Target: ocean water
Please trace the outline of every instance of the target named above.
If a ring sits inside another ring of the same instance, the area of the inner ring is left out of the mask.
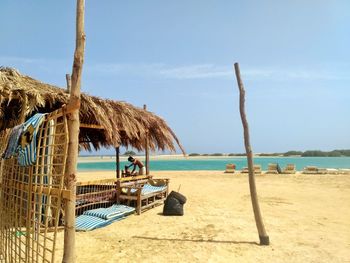
[[[239,170],[247,166],[247,162],[246,158],[231,158],[226,158],[208,159],[191,158],[185,159],[163,160],[150,160],[150,169],[155,171],[170,170],[176,171],[191,170],[225,170],[226,164],[231,163],[237,164],[235,168]],[[254,164],[258,164],[261,165],[263,170],[267,170],[267,168],[269,163],[278,163],[282,168],[289,164],[295,164],[298,171],[301,170],[306,166],[316,166],[322,168],[350,168],[350,157],[254,157]],[[115,161],[109,162],[78,163],[78,171],[97,170],[116,170]],[[121,170],[129,162],[121,162]],[[141,157],[140,159],[144,161]]]

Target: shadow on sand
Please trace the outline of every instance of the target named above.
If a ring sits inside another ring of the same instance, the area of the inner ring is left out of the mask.
[[[132,238],[149,240],[162,241],[182,242],[195,242],[212,243],[231,244],[251,244],[260,246],[260,244],[256,242],[250,241],[233,241],[217,240],[213,240],[195,239],[186,239],[168,238],[149,237],[139,236],[133,236]]]

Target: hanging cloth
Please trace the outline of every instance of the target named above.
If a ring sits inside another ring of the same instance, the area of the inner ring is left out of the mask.
[[[23,132],[20,139],[20,143],[18,147],[18,163],[22,166],[26,166],[34,164],[36,161],[37,152],[36,154],[37,141],[37,134],[40,126],[44,120],[45,118],[45,114],[37,113],[25,122]]]
[[[24,124],[19,124],[21,125],[18,125],[13,128],[9,137],[7,147],[5,151],[4,152],[3,157],[4,159],[8,159],[12,157],[16,153],[18,146],[19,140],[21,136],[22,132],[24,128]]]

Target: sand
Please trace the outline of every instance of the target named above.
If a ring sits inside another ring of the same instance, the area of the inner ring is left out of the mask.
[[[134,215],[106,227],[89,232],[77,232],[76,237],[77,262],[225,262],[350,262],[350,175],[263,175],[256,178],[260,204],[266,228],[271,242],[271,246],[259,246],[257,232],[251,206],[247,176],[240,174],[225,174],[221,171],[183,171],[179,172],[154,172],[155,177],[166,177],[171,179],[170,187],[176,190],[181,185],[180,192],[186,196],[188,201],[185,205],[185,215],[181,217],[166,217],[161,215],[162,205],[138,215]],[[89,180],[115,177],[113,172],[96,172],[92,173],[79,173],[79,180]],[[59,262],[63,252],[63,232],[58,233],[57,262]]]

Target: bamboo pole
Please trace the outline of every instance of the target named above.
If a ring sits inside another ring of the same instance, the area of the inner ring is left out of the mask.
[[[120,178],[120,148],[118,147],[114,148],[116,149],[116,178]]]
[[[77,0],[76,21],[76,44],[72,72],[70,98],[69,105],[78,108],[68,115],[68,128],[69,138],[67,159],[65,175],[66,188],[72,192],[72,199],[66,201],[65,212],[65,222],[64,245],[64,253],[62,262],[67,263],[75,263],[75,212],[76,190],[76,176],[79,141],[79,126],[80,92],[82,71],[84,59],[85,42],[84,23],[84,16],[85,0]]]
[[[243,83],[241,77],[240,73],[239,64],[235,62],[234,66],[237,82],[240,94],[240,113],[244,131],[244,140],[247,156],[248,165],[249,173],[249,183],[251,199],[255,220],[258,231],[260,241],[260,245],[269,245],[269,237],[266,232],[260,210],[256,188],[255,180],[253,159],[252,155],[252,151],[250,143],[249,130],[248,124],[245,111],[245,92]]]
[[[69,93],[70,93],[71,89],[71,78],[70,74],[66,74],[66,78],[67,88],[66,92]]]
[[[21,124],[25,122],[26,117],[26,113],[28,105],[28,98],[25,93],[25,91],[23,91],[22,90],[21,95],[23,99],[22,106],[19,118],[19,123],[17,124]]]
[[[149,175],[150,171],[149,166],[150,168],[149,161],[149,144],[148,131],[146,131],[146,135],[145,148],[145,155],[146,171],[146,175]],[[147,108],[146,104],[144,104],[143,108],[146,112]]]

